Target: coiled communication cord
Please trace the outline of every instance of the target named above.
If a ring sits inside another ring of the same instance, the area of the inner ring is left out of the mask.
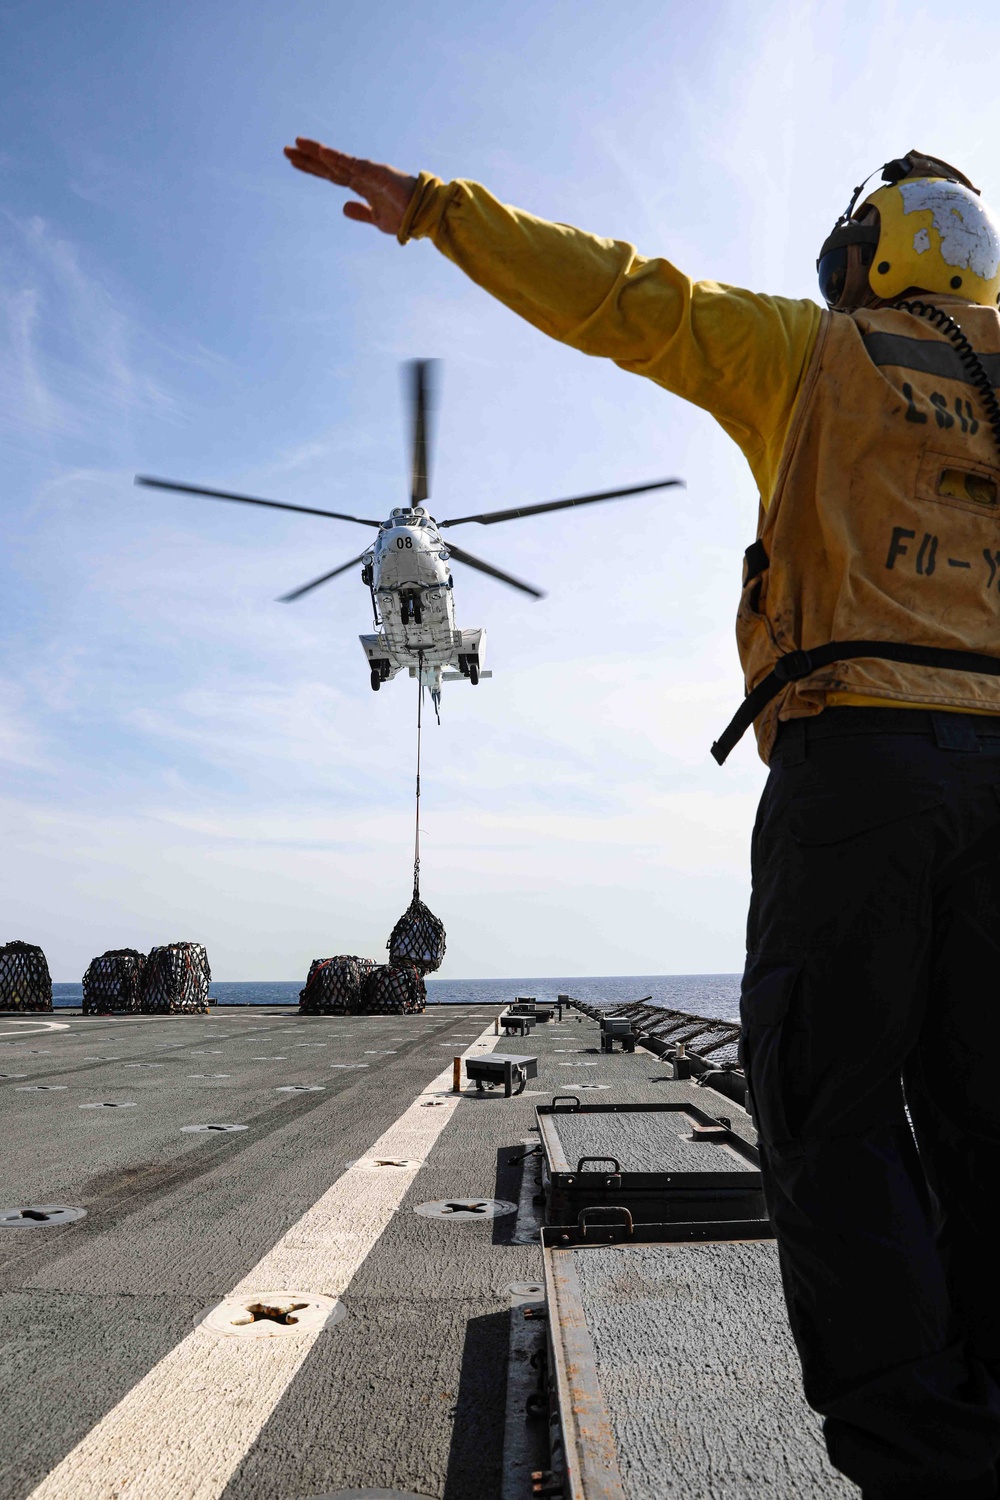
[[[935,305],[919,300],[908,301],[904,300],[892,304],[898,308],[927,319],[944,332],[955,347],[960,359],[969,373],[971,382],[976,388],[982,401],[998,452],[1000,456],[1000,403],[990,377],[979,356],[960,326],[951,316]]]

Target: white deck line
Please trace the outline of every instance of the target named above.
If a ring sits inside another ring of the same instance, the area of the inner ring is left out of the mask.
[[[22,1019],[13,1019],[12,1024],[18,1028],[31,1027],[30,1031],[1,1031],[0,1036],[28,1035],[70,1029],[70,1023],[66,1022],[62,1023],[38,1020],[37,1017],[28,1018]],[[3,1020],[11,1020],[12,1018],[6,1016]]]
[[[304,1362],[317,1336],[337,1337],[315,1331],[282,1338],[247,1340],[195,1330],[163,1358],[32,1491],[29,1500],[217,1500]],[[454,1110],[421,1107],[427,1099],[451,1091],[452,1069],[450,1062],[364,1155],[415,1160],[413,1168],[376,1170],[363,1166],[349,1168],[226,1296],[240,1295],[263,1289],[341,1295],[381,1236]],[[492,1024],[461,1055],[492,1051]]]

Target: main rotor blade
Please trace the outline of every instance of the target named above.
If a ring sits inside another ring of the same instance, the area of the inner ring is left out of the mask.
[[[537,599],[545,598],[545,593],[525,583],[460,549],[449,542],[448,547],[451,557],[475,569],[491,576]]]
[[[448,527],[471,522],[490,524],[602,501],[620,498],[653,490],[674,486],[684,487],[684,481],[679,479],[667,479],[633,486],[613,491],[592,494],[529,506],[488,513],[483,513],[441,521],[438,527]]]
[[[366,553],[362,553],[339,567],[315,579],[303,586],[279,598],[278,602],[292,602],[315,588],[352,568],[361,562]]]
[[[433,392],[433,367],[438,362],[430,360],[409,361],[405,367],[409,381],[408,399],[410,411],[411,437],[411,504],[416,505],[429,499],[429,434]]]
[[[259,498],[140,475],[136,475],[133,483],[137,485],[231,501],[344,520],[378,528],[381,522],[336,512]]]

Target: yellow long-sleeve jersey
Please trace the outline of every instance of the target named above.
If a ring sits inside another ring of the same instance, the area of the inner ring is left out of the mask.
[[[399,232],[399,241],[425,237],[484,289],[544,333],[589,355],[606,358],[709,411],[740,447],[752,471],[765,509],[770,500],[791,416],[824,313],[813,302],[762,295],[710,281],[694,282],[664,258],[645,259],[629,243],[606,239],[501,204],[479,184],[458,180],[447,184],[423,172]]]
[[[823,320],[832,316],[813,302],[766,295],[711,281],[693,281],[663,257],[647,259],[626,242],[603,238],[500,203],[482,185],[461,179],[446,183],[425,171],[420,177],[398,234],[399,242],[425,237],[485,290],[547,335],[590,355],[606,358],[708,411],[739,446],[751,468],[764,510],[770,505],[795,407]],[[828,705],[943,707],[842,692],[828,694]]]

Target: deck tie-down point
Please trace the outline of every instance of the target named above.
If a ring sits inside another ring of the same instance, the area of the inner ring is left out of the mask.
[[[298,1324],[297,1313],[309,1305],[303,1302],[292,1302],[278,1305],[267,1305],[253,1302],[246,1310],[246,1316],[238,1316],[232,1320],[236,1326],[268,1319],[278,1324],[287,1325]]]
[[[338,1299],[313,1293],[266,1291],[258,1294],[232,1295],[196,1319],[196,1327],[204,1332],[255,1339],[313,1333],[339,1322],[346,1316],[346,1308]]]
[[[52,1227],[73,1222],[86,1216],[86,1210],[80,1207],[54,1204],[37,1205],[0,1208],[0,1228],[27,1228]]]
[[[409,1169],[418,1168],[423,1165],[422,1160],[397,1158],[359,1158],[347,1162],[348,1168],[369,1169]]]
[[[417,1206],[413,1211],[423,1217],[444,1219],[453,1221],[486,1220],[514,1213],[518,1210],[516,1204],[503,1200],[475,1198],[477,1199],[455,1199],[431,1201]]]

